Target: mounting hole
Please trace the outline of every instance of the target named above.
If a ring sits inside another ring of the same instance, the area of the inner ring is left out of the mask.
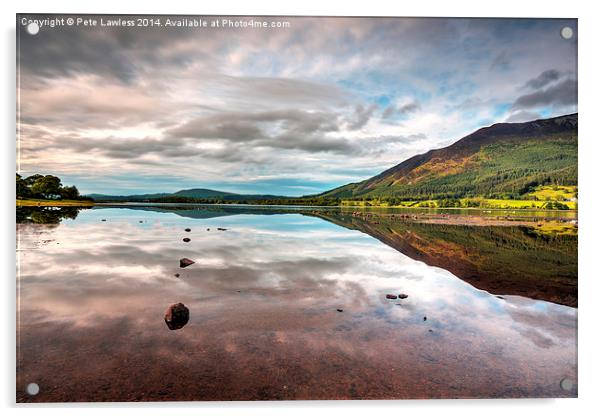
[[[27,26],[27,32],[31,35],[35,35],[39,32],[40,28],[37,22],[30,22]]]
[[[562,37],[562,38],[567,40],[572,38],[574,34],[573,29],[570,27],[567,26],[562,28],[560,33]]]
[[[31,396],[34,396],[38,394],[40,390],[40,388],[38,384],[36,383],[29,383],[26,388],[26,392]]]
[[[561,389],[562,389],[566,391],[571,391],[573,388],[573,384],[572,380],[568,379],[569,378],[565,378],[561,380],[560,385]]]

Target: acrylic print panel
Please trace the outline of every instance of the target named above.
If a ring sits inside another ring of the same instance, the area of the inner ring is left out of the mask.
[[[17,195],[17,353],[16,400],[20,402],[395,399],[577,397],[577,21],[573,19],[520,19],[43,15],[17,15],[18,114]]]

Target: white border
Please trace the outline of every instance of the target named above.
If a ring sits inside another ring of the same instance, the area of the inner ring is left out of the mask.
[[[85,1],[77,0],[22,0],[13,4],[3,1],[1,14],[3,42],[1,80],[4,85],[1,116],[4,135],[2,142],[2,188],[3,202],[0,206],[2,223],[2,295],[4,334],[0,343],[2,364],[0,387],[0,405],[8,408],[6,414],[16,412],[56,415],[89,413],[103,415],[109,411],[116,415],[127,414],[164,415],[168,410],[180,414],[280,414],[299,415],[311,412],[318,415],[344,411],[348,415],[362,415],[368,412],[380,412],[460,415],[491,415],[530,412],[560,415],[588,413],[600,404],[600,394],[601,314],[599,310],[602,276],[594,260],[600,256],[600,228],[595,209],[601,209],[602,114],[599,102],[602,97],[599,79],[602,73],[600,53],[602,18],[593,1],[548,1],[502,0],[495,2],[466,0],[402,2],[372,0],[355,4],[317,0],[290,2],[271,0],[198,2],[174,0],[165,1],[149,0],[138,2],[122,0]],[[19,13],[131,13],[162,14],[337,15],[358,16],[362,15],[476,17],[564,17],[579,18],[579,194],[580,198],[579,293],[579,399],[535,400],[462,400],[330,402],[276,402],[129,404],[55,405],[48,407],[15,405],[15,266],[14,187],[13,176],[15,165],[15,15]]]

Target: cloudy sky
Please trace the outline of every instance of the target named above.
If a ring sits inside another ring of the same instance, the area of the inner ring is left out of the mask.
[[[575,20],[499,19],[339,18],[261,18],[267,21],[289,21],[290,28],[213,28],[43,27],[36,36],[29,35],[23,26],[18,26],[19,124],[19,171],[25,175],[36,173],[55,174],[84,193],[130,194],[202,187],[235,192],[307,195],[367,178],[418,153],[448,145],[480,127],[503,121],[522,121],[577,112],[577,29]],[[568,41],[559,34],[565,25],[574,28],[574,37]]]

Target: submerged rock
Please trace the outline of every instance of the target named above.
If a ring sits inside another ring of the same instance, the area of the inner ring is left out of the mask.
[[[167,325],[170,330],[176,330],[181,328],[187,324],[189,320],[189,310],[184,304],[180,303],[176,303],[169,306],[165,313],[164,319]]]
[[[183,268],[187,267],[195,263],[193,260],[187,258],[184,258],[180,259],[180,267]]]
[[[406,294],[402,294],[404,293],[398,295],[399,297],[399,299],[404,299],[408,298],[408,295]]]
[[[185,242],[189,242],[192,240],[189,238],[183,238],[183,241]]]
[[[102,222],[105,222],[107,220],[105,219],[101,219]]]
[[[386,294],[386,299],[397,299],[397,295],[391,294]]]

